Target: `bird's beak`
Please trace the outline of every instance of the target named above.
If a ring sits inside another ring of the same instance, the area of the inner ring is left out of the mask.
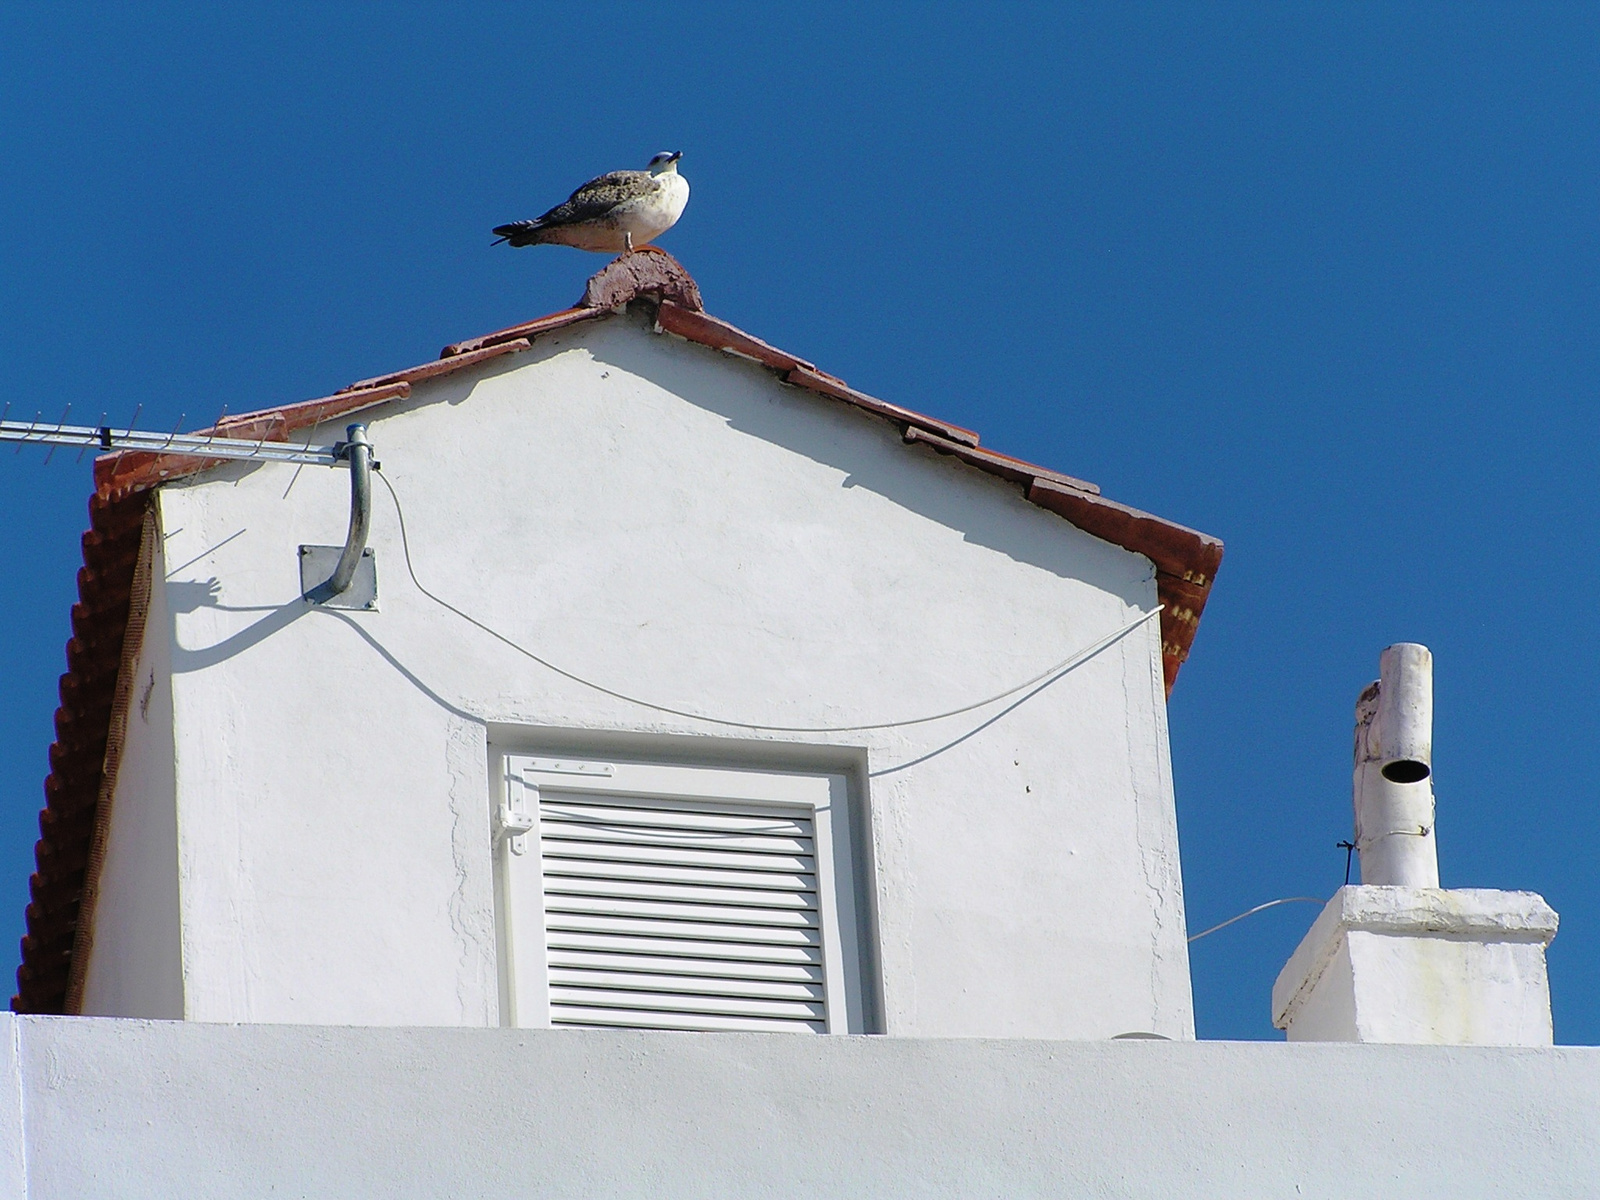
[[[676,152],[672,152],[667,161],[673,163],[675,163],[682,158],[682,154],[681,150]]]

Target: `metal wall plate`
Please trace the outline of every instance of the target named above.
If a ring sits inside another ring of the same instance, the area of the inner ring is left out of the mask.
[[[333,574],[345,547],[339,546],[301,545],[298,549],[300,577],[303,598],[323,607],[369,611],[378,611],[375,554],[371,547],[364,549],[349,588],[337,595],[326,595],[324,586]]]
[[[616,772],[612,764],[606,763],[572,760],[559,760],[532,758],[524,761],[523,765],[525,770],[536,772],[611,777]]]

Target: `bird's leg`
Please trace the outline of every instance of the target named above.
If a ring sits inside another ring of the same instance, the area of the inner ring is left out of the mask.
[[[632,235],[630,231],[624,231],[624,243],[625,247],[624,254],[631,254],[634,250]]]

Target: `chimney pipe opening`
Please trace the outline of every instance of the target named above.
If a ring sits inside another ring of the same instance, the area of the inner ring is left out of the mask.
[[[1424,762],[1413,759],[1400,759],[1385,764],[1380,768],[1384,778],[1393,783],[1406,784],[1417,783],[1427,779],[1431,773],[1429,766]]]

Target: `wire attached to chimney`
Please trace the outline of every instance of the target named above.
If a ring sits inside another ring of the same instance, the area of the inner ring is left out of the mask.
[[[1328,902],[1324,899],[1311,897],[1299,896],[1275,899],[1253,907],[1231,918],[1189,937],[1187,941],[1192,943],[1263,910],[1287,903],[1305,902],[1323,905]]]
[[[666,714],[732,728],[788,733],[842,733],[901,728],[934,722],[968,713],[1004,699],[1071,670],[1158,615],[1165,606],[1159,605],[1090,645],[1023,682],[981,700],[933,715],[897,721],[837,726],[781,726],[723,719],[655,703],[598,684],[552,663],[432,592],[419,579],[413,565],[402,502],[393,484],[385,474],[377,474],[395,504],[407,572],[416,588],[430,600],[539,665],[569,680],[616,699]]]

